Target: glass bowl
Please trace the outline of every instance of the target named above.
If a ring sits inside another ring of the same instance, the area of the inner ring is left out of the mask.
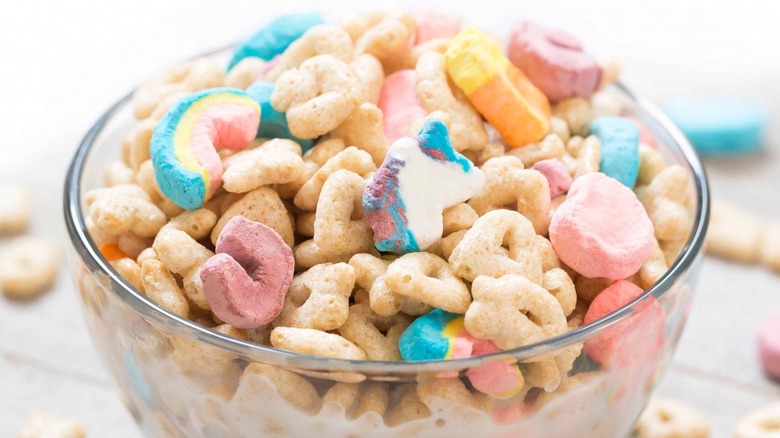
[[[101,187],[106,166],[119,157],[122,137],[134,124],[129,94],[108,109],[85,136],[68,170],[64,193],[64,214],[72,246],[68,257],[93,341],[114,380],[127,407],[146,436],[203,437],[238,436],[484,436],[607,437],[626,436],[672,356],[688,315],[702,258],[702,246],[708,220],[709,202],[707,181],[701,162],[685,138],[654,104],[619,83],[610,86],[625,103],[625,112],[643,122],[653,134],[666,160],[684,167],[694,184],[693,229],[676,262],[655,285],[629,304],[602,319],[536,344],[479,357],[415,363],[336,360],[290,353],[236,339],[170,313],[137,291],[106,261],[86,231],[83,198],[87,190]],[[534,389],[507,400],[495,400],[470,388],[463,376],[471,368],[494,362],[517,362],[528,379],[545,379],[547,390]],[[581,352],[583,343],[615,343],[609,363],[599,364]],[[210,55],[224,57],[230,53],[225,50]]]

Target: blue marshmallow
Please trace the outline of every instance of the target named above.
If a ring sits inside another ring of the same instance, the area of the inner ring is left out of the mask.
[[[325,23],[322,16],[316,13],[294,14],[280,16],[269,23],[248,39],[236,47],[234,54],[228,65],[228,71],[244,58],[249,57],[257,57],[267,61],[286,50],[289,45],[303,35],[307,30],[316,25]]]
[[[664,110],[700,153],[704,155],[731,155],[748,153],[760,148],[763,133],[767,118],[766,110],[758,105],[736,100],[714,99],[705,99],[699,100],[679,98],[670,101],[664,105]]]
[[[275,84],[262,81],[258,81],[249,87],[245,92],[261,106],[261,121],[258,129],[257,138],[281,138],[293,140],[299,144],[304,152],[310,149],[313,144],[313,139],[300,139],[291,134],[287,122],[286,113],[276,111],[272,106],[270,102],[272,94],[275,88]]]
[[[590,134],[598,137],[601,143],[600,172],[617,180],[629,188],[633,189],[636,183],[639,169],[639,130],[633,122],[623,117],[611,116],[602,116],[592,122],[590,128]]]

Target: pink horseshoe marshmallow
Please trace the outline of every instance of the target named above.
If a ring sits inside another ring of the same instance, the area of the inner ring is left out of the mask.
[[[422,107],[416,91],[416,74],[414,70],[401,70],[387,76],[382,86],[378,103],[378,107],[382,110],[384,119],[384,133],[391,145],[397,139],[407,135],[411,124],[417,119],[427,115],[427,111]]]

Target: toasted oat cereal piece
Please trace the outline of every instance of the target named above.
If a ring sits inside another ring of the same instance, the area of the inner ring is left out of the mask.
[[[367,183],[361,176],[346,170],[338,170],[330,175],[323,186],[318,202],[314,224],[314,234],[313,239],[319,248],[328,253],[343,255],[351,255],[369,252],[374,248],[373,232],[363,215],[362,196]]]
[[[461,241],[468,231],[468,229],[464,229],[462,230],[456,231],[442,238],[438,243],[440,251],[440,255],[436,254],[446,260],[449,260],[454,250]],[[434,253],[435,246],[430,246],[427,251],[431,253]]]
[[[685,237],[689,233],[692,222],[689,205],[689,179],[684,169],[678,165],[674,165],[665,169],[655,177],[649,185],[636,188],[637,196],[644,206],[653,224],[656,238],[660,240],[677,240]]]
[[[430,409],[422,402],[417,394],[417,384],[409,384],[402,387],[399,392],[399,402],[388,411],[385,416],[385,423],[390,427],[394,427],[413,420],[429,417],[431,413]]]
[[[546,235],[550,220],[550,190],[548,181],[540,172],[530,169],[525,169],[521,160],[513,156],[505,156],[491,159],[481,168],[485,174],[486,182],[481,192],[469,200],[468,204],[481,216],[491,211],[508,207],[515,207],[516,211],[530,220],[537,234]]]
[[[320,402],[320,398],[315,387],[306,379],[297,374],[282,368],[260,363],[250,363],[246,368],[240,378],[238,387],[231,401],[239,412],[243,411],[241,405],[245,403],[256,403],[256,397],[266,395],[271,398],[273,396],[267,391],[271,390],[292,406],[304,412],[312,414],[318,410]]]
[[[210,308],[203,289],[203,285],[199,275],[200,267],[215,254],[199,243],[185,232],[171,227],[164,227],[156,237],[152,246],[159,260],[171,271],[182,276],[185,293],[192,303],[205,310],[209,310]]]
[[[303,328],[281,327],[276,327],[271,333],[271,342],[273,347],[302,354],[352,360],[366,360],[366,352],[341,336],[313,329]]]
[[[293,223],[288,216],[288,211],[277,193],[269,187],[261,187],[247,193],[239,200],[232,204],[218,220],[211,233],[211,240],[214,245],[222,229],[233,216],[241,215],[253,221],[262,223],[277,232],[288,245],[292,247],[294,243]]]
[[[84,438],[86,434],[82,426],[74,420],[66,419],[59,419],[50,413],[44,412],[39,412],[31,415],[27,417],[22,427],[15,437],[20,438]]]
[[[640,163],[639,171],[637,181],[637,185],[647,185],[651,183],[655,177],[663,171],[667,166],[666,162],[660,152],[655,148],[642,143],[639,144]]]
[[[719,200],[712,203],[710,223],[705,242],[706,253],[719,257],[744,263],[755,263],[758,259],[761,240],[761,224],[756,218],[746,211],[741,209],[735,205]]]
[[[540,388],[549,393],[555,391],[559,386],[562,380],[561,374],[554,360],[546,360],[521,364],[520,367],[526,386],[532,388]]]
[[[140,237],[154,237],[167,220],[166,215],[152,203],[146,192],[137,185],[128,184],[107,188],[92,190],[86,194],[86,203],[89,207],[89,213],[96,226],[108,234],[119,235],[131,232]]]
[[[351,418],[359,418],[365,414],[370,412],[374,412],[380,416],[384,415],[387,409],[389,402],[389,389],[387,383],[374,381],[369,381],[362,384],[359,398],[354,410],[351,415]]]
[[[472,207],[465,203],[461,203],[447,208],[443,211],[443,236],[447,236],[457,231],[469,229],[476,221],[479,217]]]
[[[775,438],[780,427],[780,403],[774,403],[764,407],[750,412],[740,418],[733,429],[734,438]]]
[[[318,137],[331,131],[347,119],[360,101],[362,88],[357,78],[347,64],[330,55],[318,55],[303,62],[300,67],[286,71],[277,79],[275,88],[271,98],[271,104],[275,110],[286,113],[287,120],[290,131],[294,136],[305,139]]]
[[[17,299],[31,298],[49,289],[55,281],[59,266],[59,256],[57,248],[49,241],[34,237],[19,237],[12,241],[4,250],[0,256],[0,283],[6,296]]]
[[[551,118],[550,134],[555,134],[565,143],[563,144],[567,143],[571,136],[571,133],[568,124],[565,119],[562,118],[555,115],[554,114]]]
[[[261,77],[266,66],[265,61],[257,57],[248,57],[243,59],[231,69],[227,73],[225,76],[225,86],[245,90]]]
[[[143,163],[151,158],[149,149],[153,130],[159,119],[152,117],[139,121],[127,134],[123,139],[122,148],[122,162],[128,167],[134,171],[138,171]]]
[[[571,137],[566,146],[569,154],[576,159],[571,164],[570,172],[575,179],[587,173],[598,172],[600,167],[601,153],[601,143],[598,137],[592,135],[585,138],[578,136]]]
[[[343,62],[348,62],[352,61],[353,44],[348,34],[340,27],[327,24],[321,24],[312,27],[296,40],[283,52],[278,61],[265,76],[265,81],[274,82],[283,73],[291,69],[301,66],[305,61],[318,55],[329,55]]]
[[[355,282],[355,272],[351,266],[345,263],[323,263],[313,267],[295,277],[285,298],[284,307],[278,319],[274,322],[274,326],[308,328],[325,331],[334,330],[342,326],[347,319],[349,311],[349,301]]]
[[[329,176],[339,170],[343,169],[348,170],[361,176],[364,176],[370,172],[376,171],[376,167],[370,154],[353,146],[350,146],[329,159],[322,165],[298,191],[294,198],[294,202],[297,207],[303,210],[311,211],[315,210],[323,187]]]
[[[402,308],[407,298],[392,291],[386,284],[384,280],[384,275],[391,262],[370,254],[356,254],[349,260],[349,264],[355,269],[356,277],[356,284],[368,292],[370,305],[371,309],[380,316],[391,316],[397,314]]]
[[[780,221],[771,224],[765,228],[764,236],[762,240],[760,258],[762,263],[767,266],[776,271],[780,271]]]
[[[575,289],[574,283],[566,272],[559,268],[555,268],[545,271],[542,286],[552,294],[560,304],[565,316],[569,316],[575,309],[577,301],[577,295]]]
[[[111,261],[111,264],[118,273],[126,280],[138,291],[142,293],[145,293],[142,277],[142,273],[141,266],[133,260],[126,257]]]
[[[528,144],[520,148],[514,148],[508,151],[506,155],[511,155],[517,157],[523,163],[524,167],[529,169],[538,162],[545,160],[556,158],[561,159],[568,158],[569,154],[562,140],[555,134],[548,134],[543,139],[538,142]]]
[[[567,321],[560,303],[545,289],[522,276],[509,274],[496,279],[486,276],[478,276],[472,285],[472,293],[474,300],[465,315],[464,326],[471,335],[483,339],[491,339],[500,349],[510,349],[537,342],[567,331]]]
[[[590,95],[590,101],[591,111],[594,119],[603,116],[619,116],[623,111],[623,104],[619,96],[615,93],[609,90],[602,90]]]
[[[385,282],[393,292],[416,299],[422,302],[452,313],[464,313],[469,307],[471,300],[468,288],[461,279],[455,275],[446,261],[432,254],[424,252],[407,253],[391,263],[388,267],[384,277]]]
[[[365,351],[368,360],[391,361],[398,361],[402,360],[398,345],[398,341],[402,332],[411,324],[412,318],[401,313],[390,317],[383,317],[378,315],[370,309],[368,303],[350,305],[348,319],[338,330],[340,335],[352,342]]]
[[[649,403],[635,424],[634,429],[638,438],[705,438],[709,436],[710,430],[707,422],[701,414],[689,406],[679,401],[671,399],[653,398]]]
[[[314,225],[316,218],[316,214],[313,212],[303,212],[297,216],[296,221],[296,232],[301,235],[307,237],[314,237]]]
[[[322,398],[322,404],[324,409],[328,404],[336,404],[342,410],[346,412],[350,410],[359,396],[360,386],[355,383],[338,382],[328,389]]]
[[[345,143],[340,139],[336,138],[332,138],[320,142],[315,145],[303,155],[303,160],[305,165],[303,174],[296,180],[289,183],[276,185],[276,190],[281,198],[286,199],[294,198],[298,191],[327,161],[335,156],[346,148]]]
[[[579,301],[585,303],[591,303],[599,293],[613,283],[612,280],[605,278],[591,278],[580,276],[575,280],[575,288]]]
[[[212,380],[216,376],[220,376],[229,381],[229,379],[238,379],[241,369],[237,361],[238,357],[234,354],[207,345],[199,341],[176,334],[172,334],[168,336],[173,348],[170,356],[185,376],[190,377],[207,377]]]
[[[0,186],[0,236],[4,235],[22,233],[27,227],[29,222],[31,193],[28,187],[15,184],[4,184]]]
[[[259,147],[236,153],[223,162],[226,167],[223,177],[223,186],[226,191],[240,193],[247,192],[262,186],[274,184],[284,184],[294,181],[303,174],[305,166],[301,157],[302,151],[300,145],[294,141],[286,139],[276,138],[265,142]]]
[[[374,56],[383,64],[394,57],[400,56],[410,45],[410,40],[414,34],[416,27],[416,23],[412,15],[406,12],[395,14],[388,14],[380,18],[380,20],[373,25],[365,29],[355,41],[355,54],[358,55],[366,53]]]
[[[104,172],[104,183],[105,187],[111,187],[124,184],[130,184],[134,182],[135,178],[135,172],[123,162],[118,161],[109,165]]]
[[[538,284],[542,284],[542,258],[537,246],[536,235],[530,222],[519,213],[508,210],[493,210],[480,217],[455,248],[448,260],[455,274],[468,281],[473,281],[481,275],[500,277],[506,274],[520,274]],[[506,253],[505,243],[509,247]]]
[[[350,63],[350,67],[362,86],[362,95],[360,101],[362,103],[369,103],[375,105],[378,103],[380,92],[385,76],[382,65],[374,56],[367,54],[363,54],[358,56]]]
[[[305,241],[293,248],[294,256],[296,264],[296,271],[304,270],[320,264],[329,263],[344,263],[349,262],[350,254],[338,254],[327,252],[318,247],[314,240],[310,239]],[[377,256],[380,254],[374,251]]]
[[[457,378],[440,378],[424,375],[418,376],[417,395],[421,401],[430,407],[431,403],[431,398],[436,398],[447,401],[453,402],[479,410],[486,411],[490,409],[491,403],[489,396],[479,393],[473,393],[467,389],[463,382]]]
[[[641,268],[639,272],[640,286],[645,289],[649,288],[659,280],[668,270],[668,266],[662,249],[656,240],[649,258]]]
[[[373,103],[363,103],[356,107],[352,114],[343,123],[333,130],[331,134],[334,138],[339,138],[343,140],[346,145],[354,146],[369,153],[376,167],[381,165],[390,146],[385,136],[383,129],[383,115],[381,110]]]
[[[152,259],[144,262],[142,266],[142,279],[143,289],[146,295],[151,299],[167,310],[185,318],[189,318],[190,310],[187,301],[183,292],[171,274],[162,262]]]
[[[553,106],[552,111],[553,115],[565,121],[568,125],[569,131],[572,135],[578,135],[583,136],[587,135],[591,121],[595,118],[592,113],[591,106],[587,99],[579,97],[573,97],[562,101]]]

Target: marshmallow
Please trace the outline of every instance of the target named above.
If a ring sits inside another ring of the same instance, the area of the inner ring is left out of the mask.
[[[245,91],[251,97],[259,104],[261,109],[260,118],[260,123],[256,137],[269,139],[280,138],[293,140],[299,144],[304,152],[308,150],[313,146],[313,139],[301,139],[291,134],[288,126],[285,112],[276,111],[272,106],[270,102],[275,86],[274,84],[263,81],[257,81]]]
[[[440,309],[436,309],[431,312],[416,319],[401,335],[399,339],[399,347],[402,357],[407,361],[421,361],[468,357],[472,354],[472,347],[474,340],[466,331],[463,325],[463,315],[453,314]]]
[[[416,74],[414,70],[401,70],[387,76],[383,82],[378,103],[378,107],[382,110],[383,116],[384,132],[389,144],[406,135],[412,123],[416,120],[427,115],[427,111],[423,108],[416,91]]]
[[[228,71],[244,58],[249,57],[257,57],[267,61],[284,52],[286,48],[313,26],[324,23],[323,19],[319,14],[313,13],[306,14],[295,14],[283,15],[278,17],[266,25],[245,41],[237,46],[228,65]]]
[[[639,170],[639,130],[636,124],[625,118],[616,116],[603,116],[596,119],[591,123],[590,134],[598,137],[601,143],[600,172],[616,179],[629,188],[633,188],[635,186]]]
[[[457,35],[461,28],[461,22],[460,18],[444,11],[430,10],[420,12],[416,17],[417,24],[414,44],[418,45],[434,39],[443,38],[448,39]]]
[[[532,167],[532,169],[538,171],[546,178],[549,184],[551,199],[564,194],[570,189],[572,183],[572,179],[565,165],[559,160],[554,158],[537,161]]]
[[[771,378],[780,380],[780,313],[763,323],[760,327],[758,333],[758,345],[761,364],[766,375]]]

